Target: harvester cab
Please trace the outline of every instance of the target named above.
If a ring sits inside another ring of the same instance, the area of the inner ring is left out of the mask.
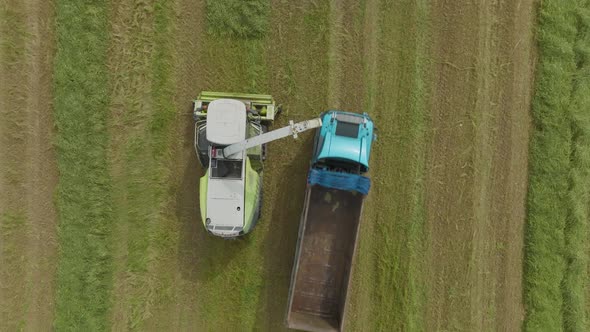
[[[195,135],[194,140],[195,150],[206,173],[200,180],[200,210],[203,223],[207,231],[214,235],[226,238],[232,238],[246,234],[252,230],[260,215],[262,191],[263,164],[266,152],[266,143],[291,135],[297,137],[298,133],[321,126],[321,119],[314,119],[295,124],[292,122],[287,126],[267,133],[267,128],[281,110],[270,95],[216,93],[212,92],[202,92],[194,103]]]

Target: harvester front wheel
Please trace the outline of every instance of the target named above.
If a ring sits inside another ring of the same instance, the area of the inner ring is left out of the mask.
[[[261,152],[261,158],[263,162],[266,160],[266,144],[263,144],[261,147],[262,151]],[[262,133],[264,133],[268,132],[268,127],[265,125],[261,124],[261,129]]]
[[[198,119],[197,115],[195,111],[196,111],[196,101],[193,101],[192,104],[191,112],[193,117],[194,121],[198,121]]]

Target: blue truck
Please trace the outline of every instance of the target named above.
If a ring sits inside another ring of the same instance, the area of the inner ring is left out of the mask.
[[[374,124],[369,115],[337,111],[328,111],[321,114],[322,125],[316,131],[311,165],[308,175],[303,211],[301,217],[295,259],[290,284],[286,323],[289,328],[318,332],[333,331],[341,331],[343,327],[352,265],[357,239],[364,198],[370,190],[370,179],[364,175],[369,169],[369,162],[372,143],[376,138]]]

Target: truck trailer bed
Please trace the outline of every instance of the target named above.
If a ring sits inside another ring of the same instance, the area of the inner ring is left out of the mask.
[[[300,225],[298,242],[289,295],[289,303],[287,317],[287,327],[311,331],[341,331],[351,268],[362,208],[363,195],[353,192],[326,188],[316,185],[308,185],[306,192],[305,202]]]

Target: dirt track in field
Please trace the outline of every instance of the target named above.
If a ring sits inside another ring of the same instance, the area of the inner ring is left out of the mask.
[[[432,8],[434,80],[431,96],[432,131],[429,151],[427,189],[429,248],[428,280],[430,297],[427,308],[428,330],[455,330],[478,331],[492,330],[511,331],[519,330],[523,319],[522,288],[522,258],[528,148],[529,115],[533,66],[532,40],[533,0],[528,1],[438,2]]]
[[[54,284],[57,245],[56,232],[56,214],[53,203],[53,195],[57,180],[57,172],[52,145],[53,129],[51,110],[52,62],[52,9],[51,4],[45,1],[29,0],[3,2],[0,6],[1,15],[0,50],[0,149],[0,264],[0,310],[1,314],[0,329],[4,331],[22,329],[32,331],[49,330],[53,318]]]

